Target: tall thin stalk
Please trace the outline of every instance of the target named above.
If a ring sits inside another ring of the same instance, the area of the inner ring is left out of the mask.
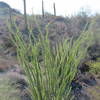
[[[56,7],[55,3],[53,3],[54,15],[55,17],[56,15]]]
[[[42,0],[42,16],[44,17],[45,16],[44,13],[44,1]]]
[[[24,15],[25,27],[26,33],[28,30],[28,25],[27,20],[26,7],[26,0],[23,0],[24,8]]]

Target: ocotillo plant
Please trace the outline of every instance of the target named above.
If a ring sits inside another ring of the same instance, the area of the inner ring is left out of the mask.
[[[28,27],[27,20],[26,7],[26,0],[23,0],[24,6],[24,15],[25,27],[25,31],[28,32]]]
[[[15,26],[17,31],[10,30],[12,34],[13,41],[17,49],[17,54],[19,61],[25,72],[25,74],[27,77],[29,85],[29,88],[31,95],[32,100],[72,100],[71,91],[71,84],[77,72],[77,68],[80,62],[84,57],[88,47],[89,47],[90,43],[90,36],[89,31],[83,32],[72,44],[72,40],[68,39],[66,39],[62,42],[59,42],[54,48],[54,49],[51,47],[48,33],[48,26],[46,26],[46,33],[45,37],[41,31],[37,38],[35,37],[33,32],[31,28],[29,31],[29,37],[27,37],[29,41],[26,42],[24,39],[22,34],[17,34],[20,33],[21,33],[18,28],[19,27]],[[25,13],[24,15],[26,19],[26,27],[27,25],[26,8],[26,4],[25,0],[24,1],[24,7]],[[42,59],[42,61],[39,60]],[[34,45],[33,43],[34,40]],[[29,58],[30,56],[30,60]]]
[[[17,32],[11,32],[12,34],[14,33],[14,38],[13,40],[17,48],[18,60],[19,58],[20,63],[24,70],[28,79],[29,86],[32,98],[32,100],[72,100],[71,91],[71,84],[77,72],[77,68],[80,62],[85,56],[88,46],[89,48],[90,42],[90,36],[89,31],[83,32],[72,44],[72,40],[68,39],[64,40],[64,42],[59,42],[55,47],[53,51],[52,49],[48,35],[48,30],[46,27],[46,36],[40,33],[38,37],[38,39],[36,39],[31,29],[29,35],[33,37],[34,38],[26,37],[30,39],[29,40],[28,42],[24,41],[22,34],[18,34],[18,32],[20,32],[17,27]],[[30,61],[28,57],[30,56],[31,55]],[[40,58],[42,58],[42,61],[40,61]],[[33,43],[33,39],[34,41],[34,46]],[[84,47],[85,45],[85,49]]]
[[[55,17],[56,15],[56,7],[55,3],[53,3],[54,15]]]
[[[44,1],[42,0],[42,15],[44,18]]]

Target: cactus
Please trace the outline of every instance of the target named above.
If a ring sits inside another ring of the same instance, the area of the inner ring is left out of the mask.
[[[55,3],[53,3],[54,15],[55,17],[56,15],[56,8]]]
[[[44,1],[42,0],[42,15],[44,18]]]

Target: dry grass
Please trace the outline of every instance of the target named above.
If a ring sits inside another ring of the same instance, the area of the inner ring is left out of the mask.
[[[12,86],[10,81],[7,77],[3,76],[0,76],[0,100],[21,100],[18,93],[18,90],[17,90]]]

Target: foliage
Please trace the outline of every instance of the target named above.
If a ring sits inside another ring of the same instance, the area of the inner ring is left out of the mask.
[[[100,74],[100,62],[98,61],[94,62],[96,61],[91,61],[87,62],[87,65],[91,66],[90,67],[90,73],[99,74]]]
[[[37,40],[34,36],[31,29],[29,31],[29,37],[27,42],[25,41],[22,34],[20,33],[18,28],[16,26],[16,32],[12,32],[14,31],[10,29],[11,32],[13,37],[13,41],[15,44],[17,48],[18,58],[25,72],[29,82],[30,90],[32,96],[32,100],[70,100],[72,99],[71,92],[71,83],[75,76],[77,72],[77,66],[79,65],[81,58],[82,60],[85,56],[85,54],[89,45],[90,45],[90,37],[89,31],[83,31],[83,32],[79,37],[78,39],[74,41],[71,39],[67,39],[62,42],[57,43],[55,47],[51,47],[50,42],[48,38],[48,24],[46,27],[46,35],[44,36],[41,31],[42,30],[38,30],[41,32],[39,33]],[[85,45],[85,49],[84,47]]]

